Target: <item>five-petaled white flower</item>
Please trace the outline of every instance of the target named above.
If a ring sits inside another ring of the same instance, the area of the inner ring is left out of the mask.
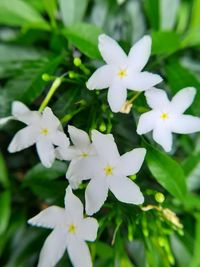
[[[141,135],[153,130],[153,138],[157,143],[161,145],[166,152],[170,151],[172,147],[172,133],[187,134],[196,132],[200,130],[200,118],[194,116],[188,115],[183,114],[189,107],[192,103],[194,99],[196,91],[194,87],[189,87],[181,90],[174,96],[170,102],[165,91],[160,89],[153,88],[145,92],[146,99],[148,104],[152,109],[151,111],[145,113],[140,116],[137,128],[137,133]]]
[[[119,201],[126,203],[135,204],[143,204],[144,198],[138,186],[134,182],[130,180],[127,176],[134,174],[138,172],[144,160],[145,155],[146,151],[144,148],[138,148],[124,154],[125,155],[120,156],[116,144],[112,135],[105,135],[93,129],[92,134],[92,138],[93,144],[97,152],[98,157],[96,161],[95,168],[96,170],[86,189],[85,195],[86,201],[86,214],[91,215],[99,210],[107,198],[109,188],[111,191]]]
[[[61,160],[64,160],[71,161],[68,168],[66,175],[66,177],[69,181],[70,185],[73,189],[77,189],[83,179],[84,180],[91,179],[93,173],[94,167],[94,161],[96,157],[96,153],[93,144],[91,144],[90,139],[87,133],[73,126],[68,125],[68,130],[73,145],[67,148],[62,147],[56,148],[58,156]]]
[[[83,206],[81,202],[72,192],[70,186],[66,189],[65,202],[65,209],[57,206],[52,206],[40,212],[39,214],[28,221],[31,225],[53,229],[52,233],[48,237],[45,242],[41,252],[39,260],[38,267],[52,267],[56,265],[63,255],[67,248],[69,256],[74,267],[92,267],[92,263],[89,250],[85,240],[89,241],[93,241],[96,239],[98,227],[97,219],[86,217],[88,218],[83,218]]]
[[[13,153],[14,152],[20,151],[35,144],[37,149],[38,154],[42,163],[46,167],[51,167],[55,159],[56,155],[54,146],[60,146],[69,147],[69,141],[67,137],[64,133],[62,127],[58,118],[54,115],[49,107],[46,107],[42,113],[35,111],[31,111],[22,103],[18,101],[14,101],[12,105],[12,114],[16,120],[18,120],[28,125],[23,129],[16,133],[8,148],[9,152]]]
[[[107,64],[97,69],[89,79],[87,83],[87,88],[91,90],[96,89],[102,89],[109,88],[108,93],[108,101],[111,108],[113,112],[119,112],[126,100],[127,96],[127,88],[135,91],[144,91],[161,82],[162,78],[158,75],[147,72],[141,72],[148,60],[150,56],[151,50],[151,36],[145,36],[136,43],[131,49],[127,57],[125,53],[115,40],[104,34],[99,36],[99,49],[101,54],[103,58]]]

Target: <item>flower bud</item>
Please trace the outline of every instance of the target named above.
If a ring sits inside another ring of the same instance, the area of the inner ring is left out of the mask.
[[[159,204],[160,202],[160,204],[164,202],[165,198],[165,197],[162,193],[158,192],[155,194],[155,199]]]

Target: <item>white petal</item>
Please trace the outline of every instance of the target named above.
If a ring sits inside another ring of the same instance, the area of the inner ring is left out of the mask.
[[[30,111],[30,109],[25,105],[22,102],[18,101],[14,101],[12,104],[12,115],[18,120],[28,125],[32,123],[38,121],[36,120],[40,120],[41,116],[39,112],[37,111]]]
[[[33,145],[36,141],[37,134],[36,133],[33,127],[29,126],[26,127],[16,133],[11,142],[8,148],[8,151],[11,153],[20,151],[24,149]]]
[[[36,144],[37,151],[42,164],[47,168],[50,168],[52,165],[55,159],[55,152],[53,144],[48,139],[46,140],[39,140]]]
[[[92,267],[92,262],[89,249],[87,245],[84,241],[73,239],[68,245],[68,253],[72,263],[74,267]]]
[[[77,166],[77,162],[73,161],[69,164],[69,167],[68,167],[66,175],[66,180],[67,178],[72,189],[78,189],[78,188],[81,183],[83,179],[82,180],[82,175],[80,175],[75,171]]]
[[[171,150],[172,146],[172,142],[173,140],[171,130],[168,129],[168,127],[163,127],[163,125],[159,125],[155,127],[153,131],[153,138],[157,143],[161,145],[166,152],[169,152]]]
[[[195,95],[196,93],[196,89],[193,87],[188,87],[181,90],[172,98],[171,105],[172,110],[177,113],[184,113],[190,106],[194,100]]]
[[[151,45],[152,41],[150,36],[145,36],[142,38],[137,42],[133,45],[128,55],[129,66],[135,71],[140,71],[143,69],[147,62],[150,56],[151,52]]]
[[[92,215],[92,214],[97,212],[102,206],[107,198],[108,192],[108,187],[106,183],[105,179],[95,178],[90,181],[87,187],[85,192],[86,208],[86,212],[88,215]]]
[[[70,144],[69,141],[69,140],[65,133],[61,131],[57,131],[51,136],[51,140],[52,142],[55,146],[59,146],[63,148],[68,148],[69,144]]]
[[[161,111],[166,108],[169,108],[170,104],[170,102],[165,91],[160,89],[154,88],[150,89],[145,92],[146,99],[149,106],[153,109],[159,110]]]
[[[147,90],[161,82],[162,80],[161,76],[159,75],[148,72],[142,72],[140,73],[136,73],[132,75],[130,73],[126,80],[126,84],[127,88],[136,91],[143,91]]]
[[[108,88],[111,84],[113,80],[114,74],[115,74],[114,71],[113,67],[109,65],[104,65],[96,70],[89,79],[86,84],[87,88],[91,90],[98,89],[103,89]]]
[[[155,127],[156,117],[157,119],[156,113],[153,109],[152,111],[146,112],[141,115],[138,122],[137,129],[137,133],[140,135],[150,132]]]
[[[136,173],[140,170],[142,163],[143,163],[146,152],[146,149],[142,148],[138,148],[136,149],[131,150],[133,151],[128,152],[121,156],[120,161],[119,167],[122,173],[126,176],[132,175]]]
[[[84,240],[90,241],[94,241],[96,240],[98,227],[99,226],[97,220],[94,218],[88,218],[90,217],[86,218],[82,221],[80,232],[81,236]]]
[[[127,56],[123,50],[118,44],[115,40],[104,34],[103,34],[99,36],[99,43],[98,47],[103,58],[107,64],[116,65],[118,66],[123,65],[127,63]]]
[[[64,221],[66,216],[65,211],[64,209],[57,206],[51,206],[41,211],[39,214],[32,218],[28,220],[28,223],[34,226],[43,227],[52,229],[59,225],[62,221]]]
[[[182,134],[188,134],[198,132],[200,131],[200,118],[194,116],[188,115],[181,115],[177,117],[175,121],[174,119],[172,126],[171,124],[171,128],[172,132]]]
[[[125,87],[120,84],[115,83],[109,87],[108,94],[108,102],[112,111],[115,112],[119,112],[126,100],[127,96],[127,91]]]
[[[91,142],[90,141],[88,134],[84,131],[77,128],[73,126],[68,125],[70,126],[68,126],[68,130],[70,137],[71,141],[72,139],[73,144],[79,148],[84,148],[90,145]]]
[[[97,151],[98,155],[104,159],[109,163],[111,164],[115,164],[119,159],[120,157],[117,146],[112,135],[108,134],[103,134],[99,132],[96,130],[92,130],[92,138],[93,144]]]
[[[43,125],[47,127],[48,128],[53,129],[57,129],[60,125],[60,121],[58,119],[53,113],[51,109],[52,108],[46,107],[42,113],[42,122],[41,120],[42,125],[43,127]]]
[[[73,146],[68,147],[60,146],[55,148],[56,158],[61,159],[59,160],[64,160],[69,161],[73,160],[73,159],[78,157],[78,153],[77,149]]]
[[[97,159],[94,157],[87,157],[89,158],[84,158],[76,160],[72,160],[68,168],[66,175],[66,177],[69,181],[73,189],[76,189],[79,185],[82,180],[87,180],[93,178],[95,175],[97,170],[96,166],[97,162]]]
[[[41,251],[39,260],[38,267],[54,267],[62,257],[67,247],[66,237],[65,234],[57,229],[55,229],[47,238]]]
[[[68,216],[72,217],[76,219],[82,219],[83,217],[83,205],[79,198],[74,195],[72,191],[70,186],[68,186],[66,190],[65,199],[65,209],[67,214],[69,214]]]
[[[111,177],[113,178],[109,179],[109,188],[111,191],[119,201],[126,203],[133,204],[141,204],[144,202],[144,198],[141,192],[139,187],[132,181],[129,179],[125,177]]]

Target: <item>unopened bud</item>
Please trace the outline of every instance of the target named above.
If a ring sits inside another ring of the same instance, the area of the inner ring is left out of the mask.
[[[81,59],[79,57],[75,57],[73,62],[76,67],[79,67],[82,63]]]
[[[163,203],[165,199],[165,197],[162,193],[158,192],[155,194],[155,200],[159,203]]]
[[[50,75],[46,73],[42,74],[42,80],[45,81],[50,81],[51,79]]]

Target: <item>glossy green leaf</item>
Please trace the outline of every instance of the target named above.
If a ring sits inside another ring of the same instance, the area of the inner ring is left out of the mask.
[[[160,0],[160,28],[163,30],[172,30],[176,22],[177,17],[178,13],[179,3],[180,5],[180,0]]]
[[[60,0],[57,2],[59,2],[61,13],[62,19],[65,26],[73,25],[74,24],[82,21],[83,18],[88,4],[88,0]]]
[[[196,190],[200,188],[200,153],[196,153],[198,154],[194,154],[188,157],[182,165],[187,179],[188,189],[191,190]]]
[[[0,236],[5,231],[8,225],[10,217],[11,211],[11,193],[8,189],[7,191],[1,192],[0,195]]]
[[[181,48],[181,44],[179,35],[174,32],[170,31],[165,31],[167,32],[162,31],[164,32],[152,32],[152,54],[158,55],[169,54],[173,53],[180,49]]]
[[[98,50],[98,37],[102,32],[102,30],[94,25],[83,23],[79,24],[76,24],[72,26],[69,27],[63,31],[64,36],[76,47],[84,54],[89,57],[92,58],[100,58],[100,54]]]
[[[9,82],[5,84],[4,90],[0,92],[0,99],[2,103],[2,108],[1,110],[2,116],[9,115],[10,106],[12,101],[17,100],[24,102],[28,104],[32,103],[43,91],[45,87],[46,82],[42,80],[42,74],[46,73],[53,74],[63,59],[63,56],[59,56],[54,58],[46,58],[36,61],[28,62],[24,62],[23,69],[17,72],[15,76]]]
[[[177,60],[170,60],[165,66],[165,68],[167,79],[173,94],[174,94],[184,87],[189,87],[193,86],[197,89],[197,93],[194,101],[190,109],[195,115],[199,115],[200,113],[199,104],[200,106],[200,83],[193,73],[188,69],[187,68],[182,66]]]
[[[163,153],[157,150],[151,146],[147,144],[147,157],[146,155],[147,164],[153,176],[157,181],[159,183],[171,194],[175,197],[182,201],[183,201],[187,192],[186,183],[186,179],[183,170],[179,164],[174,160],[166,154]]]
[[[0,185],[1,183],[4,188],[5,188],[9,187],[10,183],[8,176],[7,169],[5,163],[5,161],[2,154],[0,152]]]
[[[145,0],[143,1],[145,9],[145,10],[147,14],[148,19],[149,19],[151,26],[154,30],[158,30],[159,28],[160,21],[159,6],[159,0]]]
[[[15,62],[23,61],[28,60],[35,60],[39,59],[43,56],[46,54],[41,51],[39,51],[31,47],[23,47],[23,48],[19,46],[11,45],[0,44],[0,63]],[[2,67],[4,66],[3,64]]]
[[[199,255],[200,247],[200,216],[198,213],[196,216],[196,221],[195,234],[195,238],[194,251],[193,256],[189,265],[189,267],[196,267],[200,266],[200,259]]]
[[[26,26],[30,25],[37,28],[48,29],[50,29],[49,28],[48,24],[36,10],[26,2],[21,0],[11,0],[9,1],[5,0],[1,0],[0,3],[0,24],[4,24],[14,26]]]
[[[67,170],[67,165],[65,162],[55,161],[51,168],[45,168],[40,162],[27,172],[27,173],[24,180],[24,184],[30,184],[32,180],[42,179],[53,180],[65,175],[65,174]]]

